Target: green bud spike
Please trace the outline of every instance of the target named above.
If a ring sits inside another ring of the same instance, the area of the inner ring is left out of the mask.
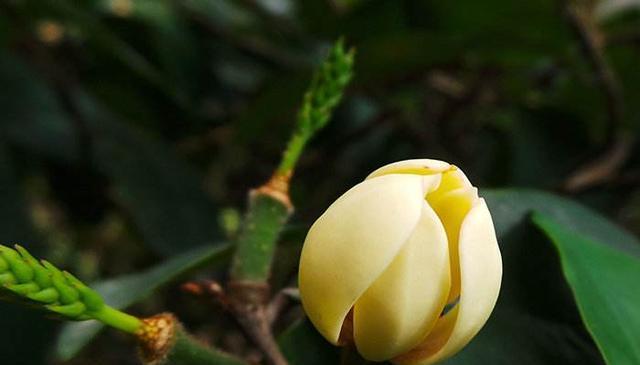
[[[34,271],[34,280],[39,287],[47,287],[51,286],[51,279],[49,273],[46,268],[42,267],[36,259],[27,251],[23,247],[19,245],[15,245],[14,247]]]
[[[5,246],[0,246],[0,253],[7,262],[13,275],[18,283],[26,283],[31,281],[34,277],[34,273],[30,266],[23,260],[19,253]]]
[[[19,295],[24,296],[39,291],[39,286],[35,283],[31,282],[33,283],[29,283],[10,285],[6,286],[6,288]]]
[[[79,302],[73,302],[75,303],[64,305],[47,305],[46,308],[53,312],[60,314],[64,316],[74,318],[82,315],[86,311],[86,307],[83,303]]]
[[[0,273],[4,273],[9,267],[7,262],[0,256]]]
[[[43,303],[50,304],[57,302],[59,298],[58,292],[53,288],[48,288],[43,290],[27,295],[28,298],[34,301]]]
[[[329,52],[323,63],[316,69],[309,87],[304,96],[302,105],[298,113],[294,133],[289,142],[277,171],[280,175],[287,175],[293,170],[305,145],[313,135],[327,124],[333,111],[341,99],[347,86],[353,75],[354,51],[345,49],[344,41],[340,38]]]
[[[67,279],[74,287],[78,292],[83,301],[89,310],[96,311],[102,308],[105,304],[103,299],[97,292],[90,288],[85,285],[71,274],[65,271],[64,274]]]
[[[46,269],[50,271],[52,286],[58,291],[59,295],[59,301],[63,304],[70,304],[76,302],[79,298],[79,294],[66,280],[62,272],[56,268],[48,262],[43,260],[42,263]]]
[[[15,283],[15,277],[10,273],[2,273],[4,274],[0,274],[0,285],[9,285]]]
[[[143,323],[137,318],[112,308],[105,304],[100,294],[87,286],[70,273],[61,271],[50,263],[44,260],[39,261],[35,258],[23,247],[16,245],[14,249],[0,245],[0,298],[15,298],[40,307],[71,320],[83,320],[94,319],[126,332],[136,333]]]

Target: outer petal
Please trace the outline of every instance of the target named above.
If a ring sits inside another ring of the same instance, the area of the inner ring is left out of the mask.
[[[354,338],[359,353],[369,360],[380,361],[389,359],[405,352],[419,344],[429,332],[438,319],[446,302],[449,290],[450,280],[448,249],[446,233],[438,217],[430,206],[424,202],[420,221],[412,235],[392,263],[367,291],[356,302],[354,312]]]
[[[484,199],[479,199],[463,222],[460,235],[460,253],[461,287],[460,301],[457,308],[440,319],[434,330],[425,340],[422,344],[410,352],[393,360],[397,364],[413,364],[428,365],[444,359],[454,354],[467,344],[477,333],[485,323],[494,307],[499,293],[502,274],[502,265],[500,252],[498,247],[492,220]]]
[[[354,187],[334,202],[314,224],[307,235],[301,256],[299,282],[302,302],[308,316],[322,335],[335,344],[338,339],[341,327],[345,317],[355,302],[389,265],[413,232],[420,218],[424,199],[426,192],[434,189],[439,184],[440,176],[390,175],[362,182]]]
[[[366,179],[371,179],[377,177],[390,174],[407,174],[426,175],[435,174],[449,170],[453,166],[443,161],[430,159],[413,159],[411,160],[406,160],[393,163],[384,166],[376,170],[369,175]]]

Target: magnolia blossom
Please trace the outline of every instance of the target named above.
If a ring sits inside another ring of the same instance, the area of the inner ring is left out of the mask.
[[[484,199],[478,197],[477,190],[457,167],[441,161],[423,159],[397,162],[378,169],[335,201],[310,229],[305,241],[300,263],[299,284],[303,306],[313,324],[328,341],[338,345],[346,337],[354,342],[360,355],[371,361],[391,360],[396,364],[431,364],[455,354],[475,336],[487,320],[497,300],[502,276],[502,264],[492,219]]]

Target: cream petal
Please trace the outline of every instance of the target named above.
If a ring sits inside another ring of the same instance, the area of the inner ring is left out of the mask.
[[[359,353],[368,360],[377,361],[387,360],[405,352],[419,344],[429,332],[438,319],[446,302],[450,285],[449,257],[446,233],[438,217],[431,207],[424,201],[420,221],[413,233],[391,264],[367,291],[357,301],[354,308],[354,338]]]
[[[499,293],[502,275],[502,261],[491,216],[483,198],[478,200],[462,224],[459,243],[461,279],[461,287],[460,300],[456,308],[440,319],[432,332],[421,345],[401,357],[394,359],[395,364],[428,365],[442,360],[454,354],[467,344],[477,333],[485,323],[494,307]]]
[[[430,159],[412,159],[397,162],[386,165],[372,172],[366,179],[370,179],[389,174],[407,174],[426,175],[435,174],[449,170],[453,166],[443,161]]]
[[[299,276],[299,284],[302,302],[307,314],[321,334],[334,344],[338,341],[341,327],[345,317],[355,302],[389,265],[413,232],[420,218],[425,195],[439,185],[440,175],[421,176],[413,175],[390,175],[362,182],[351,189],[333,203],[311,228],[305,241],[301,256]]]

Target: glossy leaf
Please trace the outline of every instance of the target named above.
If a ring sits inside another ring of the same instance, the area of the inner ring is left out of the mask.
[[[497,235],[504,235],[524,220],[527,215],[534,211],[543,213],[551,217],[571,231],[578,232],[585,236],[636,256],[640,257],[640,240],[604,217],[585,207],[571,200],[552,194],[534,190],[524,189],[504,189],[500,190],[483,190],[482,195],[486,198],[495,223]]]
[[[529,365],[602,364],[603,360],[582,322],[570,288],[564,277],[556,251],[546,237],[528,223],[528,217],[533,210],[544,211],[568,227],[602,237],[617,237],[620,245],[632,250],[636,239],[596,213],[574,202],[541,191],[512,189],[508,190],[481,190],[480,195],[485,197],[493,217],[503,257],[504,269],[502,290],[496,307],[487,324],[465,349],[444,363],[450,365],[467,365],[481,363],[504,364],[520,363]]]
[[[640,294],[637,281],[640,276],[640,259],[611,248],[573,231],[569,230],[548,216],[537,213],[533,217],[533,221],[548,235],[558,250],[562,264],[564,274],[571,287],[582,316],[586,325],[604,356],[608,364],[635,364],[640,363]]]

